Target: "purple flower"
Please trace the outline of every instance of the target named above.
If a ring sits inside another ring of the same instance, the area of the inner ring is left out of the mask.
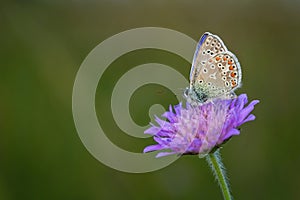
[[[165,150],[168,151],[158,153],[156,157],[166,156],[172,154],[198,154],[201,156],[205,156],[213,150],[221,146],[226,141],[235,135],[239,135],[238,127],[244,123],[255,119],[254,115],[250,114],[254,107],[259,101],[255,100],[246,105],[248,102],[246,94],[244,94],[232,99],[216,99],[210,102],[194,107],[187,103],[186,108],[183,107],[181,103],[175,106],[174,107],[174,112],[171,105],[169,110],[162,115],[167,121],[162,120],[156,117],[156,121],[159,126],[151,125],[151,127],[145,131],[145,134],[153,135],[153,137],[157,144],[148,146],[144,149],[144,153],[152,151]]]

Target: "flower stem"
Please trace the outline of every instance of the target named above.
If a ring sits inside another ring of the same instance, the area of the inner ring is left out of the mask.
[[[219,150],[218,150],[213,153],[208,154],[206,157],[208,163],[211,168],[216,179],[217,179],[225,200],[232,200],[232,197],[230,193],[229,183],[228,183],[226,175],[225,168],[221,160]]]

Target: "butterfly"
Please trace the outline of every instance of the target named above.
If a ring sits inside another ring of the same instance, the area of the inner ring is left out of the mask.
[[[237,88],[241,87],[241,79],[242,75],[241,71],[241,67],[236,56],[231,52],[227,48],[223,42],[219,37],[208,32],[205,32],[202,36],[199,41],[195,52],[191,69],[190,74],[190,85],[185,89],[184,95],[189,103],[193,105],[203,104],[207,101],[217,98],[231,98],[236,96],[234,92]]]

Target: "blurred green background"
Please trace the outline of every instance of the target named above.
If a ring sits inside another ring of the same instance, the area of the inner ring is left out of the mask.
[[[246,92],[250,99],[260,99],[261,103],[255,109],[256,121],[243,125],[241,135],[231,140],[222,151],[225,164],[227,168],[235,199],[251,200],[256,199],[300,199],[300,165],[299,144],[300,140],[299,127],[299,90],[300,2],[291,0],[263,1],[256,0],[226,1],[147,1],[114,0],[110,1],[82,0],[67,1],[49,0],[34,1],[2,1],[0,9],[0,56],[1,60],[0,85],[0,199],[8,200],[21,199],[204,199],[221,199],[221,193],[205,161],[193,156],[185,156],[164,169],[146,174],[128,174],[111,169],[102,164],[91,156],[81,142],[76,131],[72,116],[72,88],[76,73],[83,60],[92,49],[103,40],[122,31],[137,27],[152,26],[169,28],[185,33],[197,41],[204,31],[209,31],[222,37],[228,48],[237,54],[243,69],[243,86],[237,93]],[[133,52],[123,56],[111,65],[119,68],[119,72],[107,72],[103,85],[98,86],[96,101],[97,114],[109,138],[124,149],[139,152],[148,144],[153,143],[151,139],[136,139],[122,133],[111,118],[111,112],[107,108],[108,98],[115,80],[123,71],[124,67],[131,68],[138,64],[156,61],[170,65],[188,77],[190,67],[188,63],[170,53],[151,49]],[[165,106],[176,101],[168,89],[158,85],[147,85],[140,88],[131,98],[136,98],[130,109],[133,118],[138,124],[145,125],[149,122],[147,106],[158,102]]]

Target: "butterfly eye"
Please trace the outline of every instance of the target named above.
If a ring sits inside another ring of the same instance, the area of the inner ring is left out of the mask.
[[[203,51],[202,54],[205,55],[205,51]]]
[[[211,51],[209,50],[207,50],[208,55]]]
[[[211,82],[208,82],[207,85],[210,86],[211,86]]]
[[[225,70],[225,67],[223,66],[220,68],[223,70]]]
[[[213,42],[216,43],[217,43],[217,40],[214,39]]]
[[[203,80],[200,80],[198,81],[200,85],[201,84],[203,83]]]
[[[206,73],[207,73],[207,69],[205,68],[203,68],[203,72]]]
[[[229,87],[230,86],[228,81],[226,81],[225,84],[226,87]]]
[[[224,76],[222,77],[223,81],[226,81],[227,77],[226,79],[226,76]]]
[[[220,48],[221,46],[220,42],[219,44],[218,42],[217,47]]]
[[[212,52],[209,54],[213,55],[215,53]]]
[[[228,60],[229,56],[228,55],[225,56]]]
[[[211,67],[210,65],[211,69],[215,69],[215,65],[211,65]]]
[[[224,49],[222,48],[221,47],[220,52],[224,52]]]
[[[226,75],[226,72],[224,71],[221,73],[224,75]]]
[[[213,42],[212,41],[211,46],[215,46],[215,43]]]
[[[222,64],[220,63],[218,63],[218,67],[222,67]]]
[[[232,68],[235,69],[237,67],[234,65],[232,65]]]
[[[209,36],[207,39],[209,41],[213,40],[211,39],[213,38]]]
[[[201,63],[202,65],[206,65],[204,64],[207,62],[203,61]]]
[[[209,44],[209,42],[206,42],[206,46],[210,45]]]

